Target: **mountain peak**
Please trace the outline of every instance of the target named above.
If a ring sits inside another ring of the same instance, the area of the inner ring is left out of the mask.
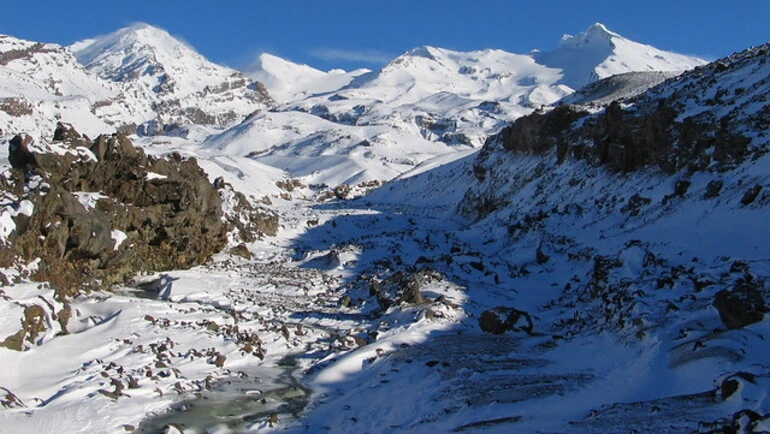
[[[595,23],[582,32],[574,36],[568,35],[563,36],[557,49],[550,52],[537,52],[532,55],[538,63],[565,71],[562,82],[573,89],[578,89],[590,83],[616,74],[633,71],[683,71],[705,63],[702,59],[657,49],[651,46],[632,41],[610,30],[601,23]]]
[[[422,57],[430,60],[434,60],[438,54],[438,49],[430,46],[425,45],[423,46],[416,47],[406,52],[403,56],[416,57]]]
[[[119,29],[111,34],[120,37],[132,36],[137,39],[160,38],[173,38],[166,30],[143,22],[137,22],[126,27]]]
[[[611,31],[603,24],[597,22],[590,26],[584,31],[574,36],[566,34],[562,37],[559,48],[580,49],[593,48],[596,49],[614,49],[613,38],[623,38],[618,34]]]

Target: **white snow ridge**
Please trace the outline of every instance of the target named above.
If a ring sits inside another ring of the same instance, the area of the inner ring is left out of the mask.
[[[244,73],[214,64],[163,30],[141,23],[65,47],[0,36],[0,136],[9,143],[0,181],[0,432],[256,432],[479,433],[762,432],[770,430],[770,319],[770,250],[765,239],[770,230],[770,107],[770,44],[751,48],[711,63],[631,41],[597,23],[576,36],[564,36],[556,49],[519,55],[494,49],[463,52],[428,46],[412,48],[377,70],[323,71],[263,53]],[[196,248],[201,235],[222,242],[216,253]],[[140,270],[117,282],[104,277],[129,269]],[[183,210],[212,209],[195,221]],[[201,177],[202,183],[190,183],[180,172]],[[159,265],[171,257],[184,269]],[[67,275],[83,283],[73,289]]]

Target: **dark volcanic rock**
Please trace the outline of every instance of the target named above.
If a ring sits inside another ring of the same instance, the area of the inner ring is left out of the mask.
[[[718,197],[723,187],[723,181],[719,180],[713,180],[708,183],[706,187],[706,191],[703,197],[707,199]]]
[[[752,281],[742,280],[737,283],[732,290],[721,290],[715,296],[713,303],[714,307],[718,310],[720,318],[727,328],[732,329],[741,328],[754,323],[761,321],[768,310],[761,289],[761,285]]]
[[[54,144],[36,147],[29,136],[19,135],[11,140],[10,158],[14,167],[23,170],[34,169],[41,178],[36,184],[46,188],[29,188],[20,200],[27,199],[35,205],[31,216],[18,215],[16,233],[11,235],[9,249],[16,255],[26,260],[42,257],[42,263],[33,278],[51,282],[60,297],[82,288],[106,286],[125,280],[137,272],[185,268],[200,264],[225,246],[227,228],[222,218],[220,197],[194,159],[174,154],[167,158],[148,157],[123,135],[100,136],[92,142],[69,125],[60,123],[57,127]],[[5,180],[2,184],[20,191],[24,176]],[[94,209],[86,208],[79,199],[97,194]],[[30,172],[28,178],[39,176]]]
[[[265,235],[273,236],[277,234],[279,223],[278,215],[265,207],[255,205],[247,199],[243,193],[234,190],[232,186],[221,177],[214,180],[214,186],[217,191],[222,202],[226,205],[224,217],[228,223],[233,241],[252,242],[256,240],[258,236]]]
[[[498,334],[502,334],[508,331],[518,332],[521,331],[531,334],[533,330],[533,323],[531,317],[527,312],[508,307],[499,306],[483,312],[479,318],[479,325],[483,332]]]
[[[762,185],[756,184],[745,192],[741,199],[741,203],[744,205],[748,205],[755,201],[762,189]]]
[[[381,282],[373,281],[371,291],[376,296],[378,303],[383,310],[393,305],[402,303],[411,304],[420,304],[424,302],[421,292],[421,288],[428,283],[442,279],[441,275],[434,271],[426,268],[414,273],[397,272]]]
[[[24,171],[34,169],[37,165],[35,158],[28,146],[33,143],[34,139],[30,135],[23,133],[13,137],[9,142],[9,161],[12,167]]]

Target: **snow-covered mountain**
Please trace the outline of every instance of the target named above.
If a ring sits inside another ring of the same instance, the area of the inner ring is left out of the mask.
[[[337,69],[325,72],[304,64],[298,64],[267,53],[259,54],[256,61],[245,70],[246,75],[264,84],[272,98],[279,102],[286,102],[299,100],[320,93],[325,93],[339,89],[347,85],[355,78],[370,71],[366,69],[359,69],[348,72]]]
[[[118,99],[121,93],[120,87],[104,81],[84,68],[66,48],[55,44],[46,44],[23,40],[6,35],[0,35],[0,136],[12,135],[21,131],[50,133],[51,120],[65,119],[83,126],[82,130],[88,134],[94,135],[112,128],[94,112],[98,110],[108,110],[108,107],[100,107],[104,102]]]
[[[302,125],[303,117],[286,114],[295,133],[287,137],[282,122],[275,121],[280,115],[273,113],[252,118],[232,131],[213,137],[205,144],[225,152],[248,153],[250,145],[256,158],[284,169],[313,183],[333,183],[342,180],[365,180],[382,177],[384,165],[388,172],[403,172],[435,157],[481,146],[488,135],[500,129],[506,123],[541,107],[554,103],[585,84],[613,74],[636,71],[668,71],[677,73],[704,63],[701,59],[663,51],[626,39],[597,23],[579,35],[565,37],[555,51],[514,54],[499,50],[461,52],[426,46],[410,50],[376,71],[360,74],[325,73],[280,61],[272,56],[259,58],[263,69],[258,77],[267,81],[284,97],[294,96],[301,98],[278,105],[276,112],[303,112],[313,116],[303,118],[311,124]],[[314,169],[309,177],[308,162],[300,157],[318,155],[334,156],[338,163]],[[636,80],[634,86],[637,93],[658,82],[653,80]],[[265,137],[286,137],[280,145]],[[305,81],[293,78],[306,72],[309,78]],[[394,167],[393,152],[402,156]],[[280,81],[275,79],[284,72],[288,80]]]
[[[144,110],[154,114],[154,123],[145,125],[144,134],[153,134],[180,125],[193,124],[223,127],[239,122],[246,116],[265,107],[271,101],[263,86],[237,71],[211,63],[193,49],[159,28],[140,23],[97,38],[77,43],[70,47],[79,61],[88,69],[104,79],[124,84],[127,91]]]
[[[705,63],[700,58],[660,50],[654,47],[629,40],[616,33],[609,30],[602,23],[596,23],[576,36],[564,35],[557,49],[549,52],[534,52],[533,57],[538,63],[563,70],[564,75],[560,82],[576,90],[592,82],[617,74],[634,71],[683,71]]]

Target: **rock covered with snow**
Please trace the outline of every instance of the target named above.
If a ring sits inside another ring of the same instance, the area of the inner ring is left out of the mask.
[[[135,95],[139,102],[155,114],[157,123],[146,123],[141,129],[144,134],[155,134],[191,123],[223,127],[239,122],[250,113],[263,109],[271,100],[263,86],[237,71],[211,63],[193,49],[160,29],[146,24],[140,23],[116,31],[110,34],[75,44],[71,48],[78,60],[90,71],[106,80],[124,85],[126,93]]]

